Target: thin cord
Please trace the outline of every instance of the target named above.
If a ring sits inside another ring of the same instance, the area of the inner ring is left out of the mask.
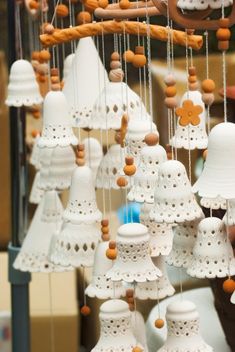
[[[207,30],[204,34],[205,36],[206,55],[206,78],[209,79],[209,39],[208,37],[209,35]],[[207,125],[208,133],[209,133],[211,128],[210,123],[210,107],[211,106],[207,105],[206,114],[207,112]]]

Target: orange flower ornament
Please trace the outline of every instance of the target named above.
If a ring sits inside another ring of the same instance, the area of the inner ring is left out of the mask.
[[[194,125],[195,126],[199,124],[200,123],[200,119],[199,115],[202,113],[203,109],[200,105],[194,105],[193,101],[191,100],[185,100],[183,103],[182,107],[178,107],[176,110],[176,114],[179,118],[180,116],[179,123],[182,126],[186,126],[190,124]]]

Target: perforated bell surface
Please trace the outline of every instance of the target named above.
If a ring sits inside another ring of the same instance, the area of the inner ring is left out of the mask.
[[[177,6],[183,10],[204,10],[208,8],[215,9],[223,8],[222,7],[223,2],[224,4],[224,6],[227,7],[233,4],[233,0],[179,0],[177,4]]]

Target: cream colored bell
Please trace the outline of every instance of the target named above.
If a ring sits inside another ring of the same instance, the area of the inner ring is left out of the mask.
[[[107,271],[112,268],[113,261],[107,258],[106,252],[109,247],[109,241],[99,242],[96,249],[94,262],[91,282],[86,289],[84,293],[90,297],[96,297],[100,299],[119,298],[125,295],[125,289],[121,282],[113,282],[109,279],[106,276]]]
[[[233,0],[179,0],[177,4],[177,6],[183,10],[200,10],[198,11],[209,9],[207,8],[216,9],[220,9],[222,8],[222,4],[224,4],[224,7],[227,7],[233,4]]]
[[[140,215],[140,222],[147,227],[149,232],[150,238],[149,242],[150,252],[151,257],[156,257],[160,255],[168,255],[172,249],[173,239],[173,233],[172,226],[168,224],[162,223],[157,223],[149,218],[150,211],[153,207],[153,204],[144,203],[141,208]]]
[[[30,193],[29,198],[29,202],[32,204],[39,204],[44,194],[44,192],[43,190],[39,188],[40,174],[39,170],[35,175],[34,179]]]
[[[128,283],[139,282],[153,281],[162,275],[160,270],[154,265],[151,259],[149,251],[149,236],[148,232],[147,227],[141,224],[137,223],[129,223],[121,226],[118,230],[117,239],[116,237],[117,245],[117,249],[118,253],[117,258],[113,266],[107,273],[107,278],[109,278],[113,281],[118,281],[122,280]]]
[[[200,333],[199,318],[200,320],[199,314],[194,303],[190,301],[183,300],[177,301],[170,303],[167,307],[166,315],[167,327],[167,338],[164,344],[157,352],[212,352],[213,350],[203,339]]]
[[[43,109],[43,125],[42,134],[38,142],[38,146],[41,148],[47,147],[52,148],[59,146],[64,147],[71,145],[77,145],[78,141],[73,132],[72,127],[71,121],[69,117],[68,110],[68,105],[64,94],[60,91],[50,91],[46,96],[44,100]]]
[[[21,59],[14,62],[11,67],[8,88],[7,98],[5,102],[7,106],[12,106],[16,107],[37,105],[42,103],[43,99],[40,93],[39,88],[33,68],[30,62]]]
[[[226,208],[226,200],[221,197],[211,198],[202,197],[200,201],[200,205],[206,208],[213,209],[221,209],[225,210]]]
[[[65,81],[67,80],[69,75],[72,68],[72,66],[75,55],[76,54],[72,53],[67,56],[66,57],[64,61],[63,74],[63,82],[67,82]]]
[[[235,199],[235,153],[230,152],[235,149],[235,124],[227,122],[228,123],[221,123],[215,126],[211,131],[209,136],[208,149],[207,155],[202,173],[192,188],[193,192],[198,192],[199,196],[209,198],[214,198],[221,197],[225,199]]]
[[[97,174],[98,169],[100,164],[103,157],[103,151],[102,147],[100,143],[96,138],[88,137],[83,140],[83,143],[85,147],[85,157],[86,165],[90,167],[92,171],[93,177],[94,182],[95,182]]]
[[[166,258],[166,262],[168,265],[172,265],[176,267],[181,267],[186,268],[190,265],[192,258],[193,252],[193,248],[196,241],[198,229],[198,225],[199,221],[186,222],[177,226],[173,228],[174,236],[172,249],[170,253]]]
[[[184,165],[180,162],[176,160],[168,160],[160,165],[159,170],[159,179],[155,188],[154,205],[150,213],[150,218],[158,223],[181,223],[187,221],[193,221],[202,217],[202,211],[197,202],[191,190],[191,186]]]
[[[154,264],[161,270],[162,274],[162,275],[158,280],[149,282],[142,283],[138,283],[135,288],[135,297],[142,300],[153,299],[153,300],[160,299],[158,300],[163,299],[174,294],[175,290],[173,286],[171,284],[168,277],[167,271],[165,266],[164,257],[160,256],[161,257],[154,258],[152,259]]]
[[[224,216],[223,220],[227,226],[234,226],[235,224],[235,199],[227,201],[228,208]]]
[[[167,155],[165,149],[159,145],[149,146],[147,145],[142,148],[140,152],[140,162],[136,173],[133,178],[133,184],[128,195],[128,200],[133,201],[139,202],[154,203],[154,194],[155,188],[158,178],[158,171],[161,164],[167,160]]]
[[[97,344],[92,350],[92,352],[132,352],[132,349],[137,345],[142,346],[138,344],[135,337],[133,333],[131,317],[131,313],[129,307],[127,303],[121,300],[117,299],[113,299],[105,302],[101,305],[100,310],[99,316],[100,322],[100,337]]]
[[[235,304],[235,291],[234,291],[231,297],[231,300],[230,300],[232,304]]]
[[[188,268],[187,273],[191,276],[199,278],[207,278],[226,277],[235,274],[235,260],[232,247],[230,242],[227,238],[225,225],[219,218],[211,217],[202,220],[199,225],[198,230],[198,234],[193,250],[193,255],[192,260]]]
[[[52,191],[46,191],[44,197],[44,203],[42,215],[41,220],[44,222],[48,222],[57,223],[61,221],[63,212],[64,210],[63,206],[57,192],[54,190],[50,190]]]
[[[83,166],[77,166],[73,172],[70,190],[68,203],[63,215],[63,219],[67,222],[71,222],[74,224],[91,224],[101,220],[102,215],[97,206],[96,199],[95,189],[94,187],[91,169],[87,165]]]

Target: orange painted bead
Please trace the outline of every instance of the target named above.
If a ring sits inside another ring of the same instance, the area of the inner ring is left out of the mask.
[[[49,61],[51,57],[50,52],[47,50],[41,50],[39,54],[39,60],[42,61]]]
[[[113,240],[109,242],[109,248],[111,249],[115,249],[116,247],[116,241]]]
[[[108,219],[104,219],[101,221],[101,225],[104,226],[108,226],[109,224],[109,220]]]
[[[29,3],[29,8],[33,10],[34,8],[34,10],[38,10],[40,6],[39,2],[34,0],[31,0]]]
[[[102,234],[102,236],[101,236],[103,241],[109,241],[110,239],[110,235],[108,234]]]
[[[228,18],[221,18],[219,21],[219,26],[222,28],[228,28],[229,26],[230,21],[229,20]]]
[[[165,95],[168,97],[172,97],[176,96],[177,91],[175,86],[168,86],[165,90]]]
[[[85,164],[85,160],[81,158],[77,158],[76,160],[76,164],[79,166],[84,166]]]
[[[59,4],[56,8],[56,15],[61,18],[67,17],[69,13],[69,10],[67,6],[63,4]]]
[[[35,119],[39,119],[41,115],[40,111],[38,110],[34,110],[32,113],[32,114]]]
[[[44,32],[47,34],[52,34],[53,33],[55,29],[53,25],[51,24],[46,24],[44,28]]]
[[[81,309],[80,311],[83,316],[87,316],[90,315],[91,311],[90,307],[86,305],[84,305]]]
[[[203,93],[202,96],[202,100],[206,105],[211,106],[213,103],[215,98],[213,93]]]
[[[195,75],[196,75],[196,68],[194,66],[190,66],[188,70],[190,76]]]
[[[129,176],[133,176],[136,172],[136,166],[134,165],[125,165],[123,169],[123,170],[125,174],[125,175]]]
[[[177,106],[177,99],[174,97],[168,97],[166,98],[165,98],[164,102],[167,108],[172,109],[176,108]]]
[[[143,352],[143,349],[138,346],[135,346],[132,350],[132,352]]]
[[[102,227],[101,231],[102,231],[103,234],[108,234],[109,232],[109,227],[108,226],[106,227]]]
[[[117,181],[117,185],[121,188],[123,188],[127,186],[128,184],[128,182],[126,178],[122,176],[118,178]]]
[[[111,55],[111,60],[115,61],[119,61],[120,60],[120,56],[118,52],[113,52]]]
[[[233,293],[235,290],[235,280],[231,279],[228,279],[224,281],[223,284],[223,288],[224,292],[229,293]]]
[[[131,5],[129,0],[120,0],[119,5],[120,8],[123,9],[128,9],[130,6]]]
[[[205,93],[210,93],[214,91],[215,89],[215,82],[211,79],[207,79],[203,80],[202,84],[202,88]]]
[[[226,28],[219,28],[216,33],[216,36],[219,41],[227,41],[229,40],[231,36],[231,32],[230,29]]]
[[[108,6],[109,2],[108,0],[98,0],[98,3],[99,7],[104,8],[106,8]]]
[[[126,292],[126,297],[129,298],[134,296],[134,291],[131,287],[130,289],[127,289]]]
[[[106,251],[106,255],[108,259],[113,260],[115,260],[117,256],[117,251],[116,247],[115,249],[111,249],[109,247]]]
[[[158,318],[155,322],[155,327],[159,329],[161,329],[164,325],[164,320],[159,318],[159,320]]]
[[[99,7],[98,2],[97,0],[85,0],[84,2],[85,10],[91,12],[89,13],[93,13],[95,9]]]
[[[133,59],[135,55],[133,51],[132,50],[128,50],[124,52],[123,56],[123,60],[127,62],[128,63],[132,63]]]
[[[51,76],[59,76],[59,72],[58,68],[51,68],[51,72],[50,70]]]
[[[191,75],[188,77],[188,81],[191,83],[193,83],[197,82],[197,76],[195,75]]]
[[[153,133],[150,133],[146,135],[144,140],[147,145],[149,146],[153,146],[157,144],[158,144],[159,140],[159,138],[157,134]]]
[[[133,165],[134,163],[134,158],[131,156],[127,156],[126,158],[125,156],[125,161],[127,165]]]
[[[81,11],[81,12],[77,14],[76,18],[77,24],[81,25],[82,24],[90,23],[92,22],[92,18],[90,13],[87,11]]]
[[[40,52],[38,51],[33,51],[31,55],[32,60],[37,60],[38,61],[39,60],[39,56]]]
[[[59,83],[60,83],[60,80],[58,76],[52,76],[51,79],[52,84]]]
[[[34,139],[35,138],[41,133],[37,130],[33,130],[31,131],[31,135]]]
[[[38,81],[42,83],[45,83],[46,81],[46,76],[41,74],[39,74],[38,77]]]
[[[146,56],[142,54],[135,54],[133,59],[132,62],[133,66],[137,68],[140,68],[145,66],[147,61]]]

